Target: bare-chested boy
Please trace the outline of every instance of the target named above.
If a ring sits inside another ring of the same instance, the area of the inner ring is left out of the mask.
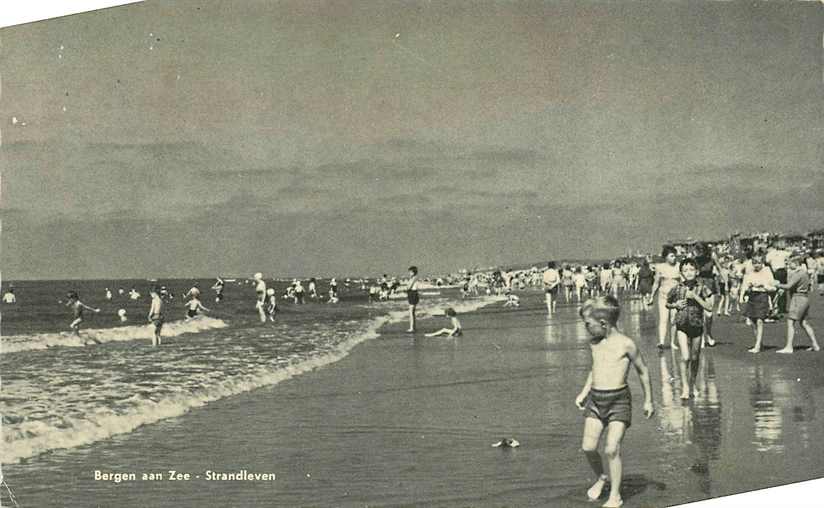
[[[68,302],[64,305],[71,307],[73,311],[74,320],[71,322],[70,327],[76,337],[80,337],[80,326],[83,321],[83,310],[89,310],[99,314],[100,309],[91,307],[81,302],[77,292],[72,291],[67,294]],[[98,340],[92,337],[87,338],[98,344],[101,344]],[[88,344],[88,340],[84,340],[84,345]]]
[[[590,344],[593,361],[591,371],[582,390],[575,400],[576,405],[586,412],[582,448],[593,470],[599,478],[587,491],[588,498],[593,501],[599,498],[607,480],[611,479],[610,495],[603,507],[608,508],[620,507],[623,503],[620,493],[622,470],[620,450],[625,431],[631,425],[631,394],[626,381],[630,365],[634,366],[640,378],[644,393],[644,414],[649,419],[654,412],[649,374],[644,359],[633,340],[621,333],[616,327],[620,311],[617,299],[608,295],[589,300],[581,308],[580,313],[590,337]],[[604,472],[602,457],[597,451],[600,438],[605,426],[607,431],[604,452],[609,468],[609,477]]]
[[[154,287],[150,290],[151,302],[150,309],[147,317],[154,327],[152,342],[153,346],[157,346],[161,344],[161,331],[163,326],[164,320],[162,309],[163,303],[159,293],[159,288]]]

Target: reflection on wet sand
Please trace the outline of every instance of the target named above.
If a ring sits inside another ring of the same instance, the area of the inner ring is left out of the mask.
[[[753,443],[759,452],[783,452],[784,448],[783,437],[783,408],[775,403],[773,393],[773,383],[778,379],[769,380],[765,378],[764,367],[760,365],[751,365],[749,370],[751,379],[750,390],[750,400],[753,411],[754,431]]]
[[[700,491],[707,495],[711,495],[710,461],[718,459],[721,443],[722,427],[721,406],[712,354],[708,352],[702,354],[699,363],[699,373],[696,382],[698,393],[691,401],[684,403],[675,395],[680,392],[675,388],[680,385],[680,380],[670,373],[676,373],[679,360],[678,351],[669,350],[659,353],[659,364],[661,395],[661,404],[659,414],[661,431],[671,438],[672,445],[685,446],[691,461],[690,470],[697,475],[700,481]]]

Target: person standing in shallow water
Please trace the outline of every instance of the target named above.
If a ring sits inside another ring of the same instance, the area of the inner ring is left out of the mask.
[[[409,328],[406,333],[414,333],[416,330],[416,307],[419,302],[419,294],[417,288],[417,278],[418,270],[416,266],[410,266],[409,269],[410,278],[408,282],[406,290],[409,307]]]

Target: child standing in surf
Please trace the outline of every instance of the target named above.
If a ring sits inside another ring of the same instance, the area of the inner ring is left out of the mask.
[[[582,448],[598,480],[588,489],[587,496],[592,501],[599,500],[607,479],[611,480],[610,495],[603,508],[617,508],[623,504],[620,491],[622,477],[621,444],[626,430],[631,424],[631,394],[626,381],[630,365],[634,367],[640,378],[644,394],[644,414],[649,419],[654,413],[649,373],[642,355],[632,339],[622,334],[616,327],[620,311],[617,299],[608,295],[589,300],[581,308],[580,313],[590,338],[590,345],[592,356],[592,367],[584,387],[575,400],[577,407],[585,412],[585,418]],[[604,473],[602,457],[597,451],[600,438],[606,427],[604,454],[608,462],[609,476]]]
[[[74,335],[79,338],[80,336],[80,327],[83,320],[83,310],[89,310],[99,314],[100,309],[91,307],[83,303],[79,299],[78,292],[70,291],[67,296],[69,300],[65,305],[72,308],[74,319],[70,325]],[[101,342],[92,337],[88,338],[98,345]],[[89,342],[84,338],[84,346]]]

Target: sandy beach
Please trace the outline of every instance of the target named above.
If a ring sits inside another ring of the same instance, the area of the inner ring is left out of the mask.
[[[339,362],[272,386],[215,402],[177,418],[170,419],[88,446],[55,452],[4,468],[7,481],[23,506],[589,506],[584,493],[592,476],[580,449],[582,415],[572,403],[590,368],[587,340],[574,305],[561,305],[553,319],[547,319],[539,292],[523,295],[521,308],[505,310],[499,303],[461,317],[466,335],[455,340],[403,334],[403,323],[385,327],[378,339],[366,341]],[[777,355],[773,351],[784,339],[784,322],[766,326],[766,351],[756,356],[746,352],[752,341],[749,329],[735,317],[716,320],[717,346],[704,352],[698,386],[702,394],[684,406],[678,398],[677,366],[669,349],[660,354],[655,349],[655,314],[637,301],[625,301],[620,323],[625,332],[636,338],[650,366],[657,414],[647,421],[641,413],[641,389],[634,372],[629,379],[635,402],[633,419],[624,446],[624,506],[666,506],[822,476],[824,384],[820,354]],[[275,473],[275,481],[206,481],[206,472]],[[118,483],[94,479],[95,471],[135,473],[138,479]],[[515,450],[491,447],[501,437],[515,437],[522,445]],[[189,481],[168,481],[169,470],[192,474]],[[162,472],[164,481],[142,481],[143,473]],[[435,318],[421,321],[423,332],[442,325]],[[819,298],[813,307],[814,315],[822,313]]]

